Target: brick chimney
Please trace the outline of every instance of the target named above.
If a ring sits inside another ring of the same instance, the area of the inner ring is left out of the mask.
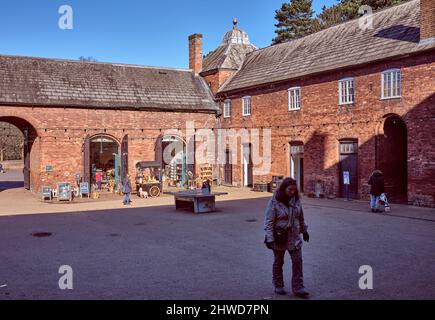
[[[427,40],[435,37],[435,0],[420,0],[421,18],[420,40],[423,42]]]
[[[202,70],[203,64],[203,60],[202,39],[203,35],[201,34],[194,34],[190,36],[189,37],[189,69],[194,70],[195,74],[199,74]]]

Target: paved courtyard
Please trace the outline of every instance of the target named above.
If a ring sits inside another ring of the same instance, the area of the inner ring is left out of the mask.
[[[211,299],[248,300],[293,299],[292,296],[279,297],[273,294],[271,281],[272,253],[263,246],[263,213],[270,195],[235,189],[217,203],[219,212],[203,215],[174,211],[173,198],[166,196],[159,199],[136,200],[132,208],[124,208],[118,200],[67,205],[42,203],[24,190],[18,188],[0,192],[0,299]],[[310,227],[311,241],[304,248],[305,285],[315,299],[435,299],[435,213],[433,209],[394,206],[390,216],[368,213],[365,203],[356,201],[304,199],[306,219]],[[359,268],[363,265],[370,265],[374,272],[374,290],[363,291],[358,288]],[[63,291],[58,288],[59,268],[62,264],[73,267],[74,290]],[[36,232],[52,232],[50,237],[40,239],[31,235]],[[290,262],[287,256],[285,271],[287,285],[290,277]]]

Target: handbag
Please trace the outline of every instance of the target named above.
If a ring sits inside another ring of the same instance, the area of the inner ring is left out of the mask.
[[[286,228],[279,227],[275,227],[274,233],[274,237],[275,243],[279,244],[283,244],[287,243],[288,239],[288,229]]]

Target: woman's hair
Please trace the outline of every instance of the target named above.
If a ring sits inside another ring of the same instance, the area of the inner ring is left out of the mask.
[[[291,178],[286,178],[281,184],[277,191],[276,192],[276,199],[280,202],[287,205],[291,197],[287,195],[286,190],[289,186],[293,185],[296,186],[295,199],[299,201],[299,193],[296,180],[295,180]]]

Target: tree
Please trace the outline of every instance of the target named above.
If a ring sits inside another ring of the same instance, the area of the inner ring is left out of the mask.
[[[280,22],[274,26],[278,28],[275,32],[278,36],[273,40],[274,44],[289,41],[321,30],[360,17],[359,9],[364,5],[370,6],[374,12],[395,5],[400,4],[410,0],[337,0],[337,4],[330,7],[323,6],[321,13],[316,16],[316,18],[312,18],[314,13],[311,8],[312,0],[291,0],[290,3],[284,3],[281,9],[276,11],[276,19]]]
[[[11,160],[17,160],[22,159],[23,151],[23,136],[20,130],[14,126],[7,123],[0,122],[0,161]]]
[[[322,9],[322,13],[319,14],[316,19],[318,21],[319,29],[325,29],[330,27],[341,23],[347,21],[344,15],[343,16],[343,11],[341,6],[337,4],[330,7],[328,7],[324,6]]]
[[[314,26],[313,25],[313,18],[314,12],[312,8],[312,0],[290,0],[290,3],[283,3],[281,9],[277,10],[275,18],[278,22],[275,26],[277,28],[274,32],[278,35],[273,39],[273,43],[276,44],[299,38],[307,35],[313,33]]]
[[[410,0],[340,0],[338,6],[342,16],[342,21],[346,21],[358,18],[360,17],[359,9],[365,5],[371,7],[373,11],[377,11],[386,8],[405,2]]]

